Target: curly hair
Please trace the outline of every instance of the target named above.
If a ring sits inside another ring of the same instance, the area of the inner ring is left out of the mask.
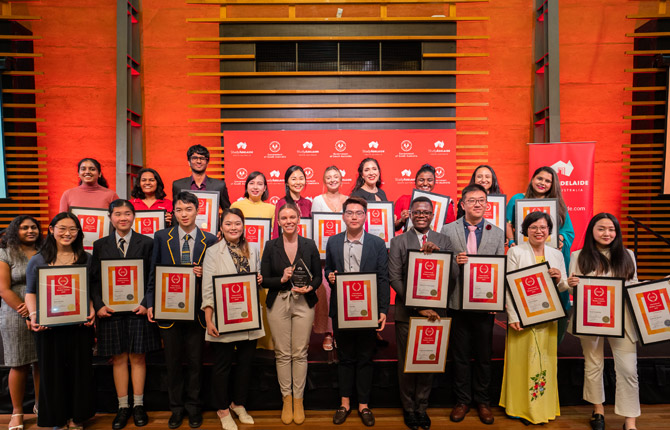
[[[4,248],[8,250],[11,257],[18,259],[25,259],[26,257],[20,248],[21,242],[19,238],[19,229],[21,224],[26,220],[33,222],[38,227],[38,236],[34,247],[39,250],[44,239],[42,232],[40,229],[40,225],[34,217],[27,215],[20,215],[12,220],[9,225],[5,230],[4,234],[0,240],[0,248]]]

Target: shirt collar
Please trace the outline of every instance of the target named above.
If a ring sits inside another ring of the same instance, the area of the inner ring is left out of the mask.
[[[126,236],[120,236],[117,230],[115,233],[115,235],[117,244],[122,237],[128,245],[130,242],[131,237],[132,233],[132,228]]]
[[[485,223],[485,219],[483,217],[482,219],[479,223],[475,225],[479,231],[480,230],[483,229]],[[463,218],[463,222],[465,227],[472,225],[465,220],[465,218]]]
[[[345,243],[354,243],[354,241],[351,241],[348,236],[348,235],[345,230]],[[363,233],[359,239],[356,240],[361,244],[363,244],[365,235],[365,232],[363,232]]]
[[[426,233],[421,233],[417,231],[413,226],[412,229],[415,233],[417,235],[420,245],[422,242],[422,241],[424,234],[427,236],[428,236],[431,230],[429,228]],[[427,239],[428,241],[428,238]]]
[[[180,241],[183,240],[184,236],[187,234],[179,225],[178,229],[178,233]],[[197,233],[198,228],[197,227],[189,233],[191,239],[195,240]]]

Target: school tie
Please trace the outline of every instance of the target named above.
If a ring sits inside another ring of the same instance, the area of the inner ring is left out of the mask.
[[[422,246],[426,244],[425,243],[427,242],[427,236],[425,233],[422,237]]]
[[[124,238],[120,238],[118,242],[118,248],[123,256],[125,257],[126,253],[125,246],[126,242]]]
[[[182,247],[181,256],[181,263],[184,264],[190,265],[191,263],[191,258],[190,254],[191,254],[189,243],[190,237],[189,233],[184,236],[184,243]]]
[[[475,232],[478,228],[476,226],[468,225],[467,227],[469,231],[468,237],[467,240],[466,249],[468,254],[477,254],[477,240]]]

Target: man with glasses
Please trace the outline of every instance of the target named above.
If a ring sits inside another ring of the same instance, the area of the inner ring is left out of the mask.
[[[151,269],[146,294],[149,321],[154,323],[155,283],[155,265],[193,265],[193,271],[196,276],[196,286],[194,310],[196,315],[193,321],[159,321],[159,326],[164,345],[168,380],[168,391],[170,408],[172,412],[168,425],[170,429],[178,428],[181,424],[185,414],[188,414],[190,428],[198,428],[202,423],[200,397],[202,358],[205,330],[205,319],[200,308],[202,298],[201,291],[202,264],[207,247],[215,244],[217,240],[215,236],[201,230],[196,225],[198,198],[190,192],[179,192],[174,201],[174,220],[178,225],[155,232]],[[186,368],[182,370],[182,355],[185,356]]]
[[[326,248],[325,274],[331,286],[330,312],[338,345],[338,376],[341,405],[337,410],[333,418],[334,424],[343,424],[351,411],[350,399],[354,392],[355,385],[358,403],[358,413],[364,425],[373,426],[375,422],[374,415],[368,406],[373,378],[373,364],[372,360],[375,350],[376,331],[382,331],[385,327],[390,297],[388,274],[388,256],[385,243],[382,239],[364,231],[367,214],[367,202],[359,197],[349,197],[343,204],[343,218],[347,230],[329,238]],[[336,274],[346,272],[375,272],[377,280],[377,300],[379,316],[379,329],[370,329],[341,330],[337,326],[338,311],[336,284]]]
[[[192,145],[187,152],[187,159],[192,173],[190,177],[182,178],[174,181],[172,187],[173,201],[175,201],[177,196],[182,190],[207,191],[218,191],[220,196],[219,199],[219,205],[222,210],[230,207],[230,202],[227,188],[224,181],[208,177],[206,171],[210,158],[210,154],[207,148],[201,145]]]
[[[480,420],[485,424],[491,424],[495,421],[490,408],[489,388],[491,377],[491,358],[493,327],[495,314],[460,310],[462,297],[462,278],[459,271],[468,260],[467,254],[494,255],[504,255],[504,231],[484,219],[484,215],[487,205],[487,192],[481,185],[473,184],[466,187],[462,192],[461,206],[465,213],[463,217],[443,227],[441,232],[447,237],[449,246],[454,253],[452,264],[452,278],[457,280],[449,296],[448,303],[449,313],[452,318],[451,337],[450,344],[453,361],[454,389],[456,404],[450,415],[451,422],[461,422],[469,410],[472,402],[476,403]],[[474,361],[471,365],[471,355]]]
[[[434,216],[432,202],[426,197],[418,197],[410,203],[410,218],[412,222],[412,227],[401,235],[393,238],[390,245],[389,264],[389,278],[392,288],[396,291],[395,310],[395,325],[398,361],[398,373],[400,394],[404,412],[404,422],[411,430],[416,430],[420,427],[425,430],[430,429],[431,421],[426,411],[433,381],[433,375],[429,373],[404,373],[410,317],[425,317],[432,321],[438,320],[446,315],[446,309],[419,309],[405,306],[407,290],[408,260],[408,250],[418,250],[428,254],[437,250],[450,251],[446,237],[439,233],[429,228]]]

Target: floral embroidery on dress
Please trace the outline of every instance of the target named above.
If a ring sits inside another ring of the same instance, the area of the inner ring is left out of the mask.
[[[540,372],[534,376],[530,377],[531,381],[531,385],[529,389],[530,394],[531,398],[531,402],[536,400],[544,394],[546,390],[546,381],[547,383],[546,374],[546,370],[542,366],[542,356],[537,339],[535,328],[531,329],[535,342],[537,350],[539,356],[540,366]]]

